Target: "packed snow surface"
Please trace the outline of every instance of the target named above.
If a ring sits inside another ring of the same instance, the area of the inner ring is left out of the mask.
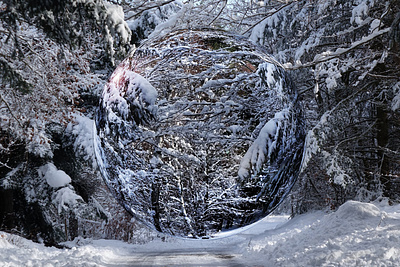
[[[71,249],[59,249],[38,244],[11,234],[0,232],[0,266],[177,266],[339,266],[400,266],[400,205],[390,206],[383,202],[377,203],[365,203],[350,201],[341,206],[336,212],[330,213],[320,211],[301,215],[289,220],[287,216],[269,216],[265,219],[243,229],[222,233],[216,238],[208,240],[199,240],[181,239],[169,237],[155,240],[143,245],[125,243],[121,241],[111,240],[94,240],[78,238],[73,241],[64,243]]]

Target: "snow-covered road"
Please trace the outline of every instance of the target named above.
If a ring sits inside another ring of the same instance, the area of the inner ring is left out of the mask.
[[[80,239],[75,242],[67,242],[71,249],[59,249],[46,247],[14,235],[0,232],[0,266],[43,266],[47,267],[56,266],[103,266],[107,267],[122,266],[270,266],[384,266],[400,266],[400,205],[390,206],[384,203],[364,203],[349,201],[340,207],[336,212],[330,213],[320,211],[297,216],[293,220],[288,220],[287,216],[270,216],[254,225],[233,233],[223,233],[214,239],[200,240],[179,239],[170,237],[163,240],[157,239],[142,245],[127,244],[121,241],[111,240],[96,240]]]
[[[181,249],[175,250],[167,250],[159,252],[134,253],[130,256],[117,259],[109,266],[200,266],[233,266],[239,267],[247,265],[240,260],[240,255],[231,254],[224,251],[200,251],[189,249]]]
[[[288,216],[271,216],[259,222],[241,229],[222,233],[212,239],[193,240],[191,239],[171,239],[166,242],[154,241],[144,245],[135,246],[134,252],[117,256],[109,259],[105,263],[109,266],[226,266],[233,267],[256,266],[243,258],[243,247],[251,244],[251,240],[266,231],[271,231],[280,225],[285,224],[288,220]],[[100,241],[92,241],[96,243]]]

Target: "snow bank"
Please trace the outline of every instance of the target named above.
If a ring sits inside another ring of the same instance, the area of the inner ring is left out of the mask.
[[[235,235],[209,240],[192,240],[169,237],[166,241],[158,240],[142,245],[135,245],[113,240],[94,240],[78,238],[72,242],[65,243],[72,249],[58,249],[34,243],[18,236],[0,232],[0,266],[129,266],[136,265],[151,266],[155,265],[162,266],[162,260],[167,260],[173,264],[180,263],[184,266],[204,266],[205,252],[210,254],[229,255],[227,262],[222,262],[217,266],[229,266],[233,261],[236,265],[251,266],[400,266],[400,205],[392,206],[382,203],[364,203],[349,201],[343,205],[335,212],[329,214],[322,212],[315,212],[302,215],[288,221],[286,216],[270,216],[252,226],[240,231],[236,231]],[[180,262],[172,262],[176,254],[181,255]]]
[[[336,212],[330,214],[316,213],[299,216],[272,234],[258,238],[252,244],[246,254],[246,258],[257,259],[258,264],[265,266],[397,266],[400,262],[400,245],[399,240],[400,228],[399,205],[389,213],[384,210],[386,206],[350,201],[341,206]]]
[[[41,244],[37,244],[17,236],[1,232],[0,233],[0,265],[9,267],[32,266],[38,267],[42,266],[46,267],[59,266],[118,266],[116,265],[109,265],[115,260],[116,262],[121,252],[125,254],[129,253],[123,248],[130,246],[119,241],[111,242],[102,241],[101,245],[93,245],[89,244],[78,248],[76,247],[69,249],[57,249],[53,247],[46,247]]]

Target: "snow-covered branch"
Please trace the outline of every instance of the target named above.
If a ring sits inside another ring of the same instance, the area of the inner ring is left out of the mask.
[[[241,161],[240,166],[238,173],[240,179],[244,180],[249,178],[251,174],[255,175],[259,173],[271,159],[276,151],[283,148],[278,144],[281,144],[284,137],[283,134],[283,127],[287,127],[285,124],[285,120],[287,120],[289,115],[288,110],[284,110],[275,114],[274,118],[270,120],[264,125],[256,139],[252,144],[243,157]]]
[[[138,17],[144,12],[155,8],[159,8],[161,7],[169,4],[176,1],[177,0],[163,0],[156,2],[158,1],[153,2],[143,1],[142,5],[138,6],[135,5],[135,6],[129,9],[125,10],[125,12],[134,11],[135,11],[135,13],[131,15],[128,16],[125,20],[127,21]]]
[[[248,29],[241,34],[244,35],[249,32],[255,27],[261,23],[262,22],[269,18],[278,13],[283,9],[291,5],[292,3],[298,1],[296,0],[292,1],[286,1],[286,3],[281,5],[281,6],[276,9],[275,8],[271,10],[268,14],[258,21],[250,26]]]
[[[333,52],[327,51],[320,54],[317,54],[312,62],[305,63],[292,65],[293,64],[289,63],[284,64],[285,69],[290,70],[296,70],[302,68],[306,68],[311,67],[324,62],[340,57],[340,56],[350,52],[355,49],[370,42],[376,38],[377,38],[389,32],[391,29],[389,26],[388,28],[382,29],[378,31],[374,31],[374,32],[367,36],[364,36],[361,40],[354,42],[347,48],[338,48]]]

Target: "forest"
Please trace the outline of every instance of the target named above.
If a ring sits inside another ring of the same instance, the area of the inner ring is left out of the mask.
[[[157,232],[193,238],[209,238],[221,230],[239,228],[258,220],[274,211],[294,217],[313,210],[335,211],[344,203],[351,200],[366,202],[385,200],[391,205],[398,204],[400,196],[400,0],[272,0],[268,1],[210,0],[0,0],[0,230],[50,245],[72,240],[77,237],[114,239],[140,244],[156,237]]]

